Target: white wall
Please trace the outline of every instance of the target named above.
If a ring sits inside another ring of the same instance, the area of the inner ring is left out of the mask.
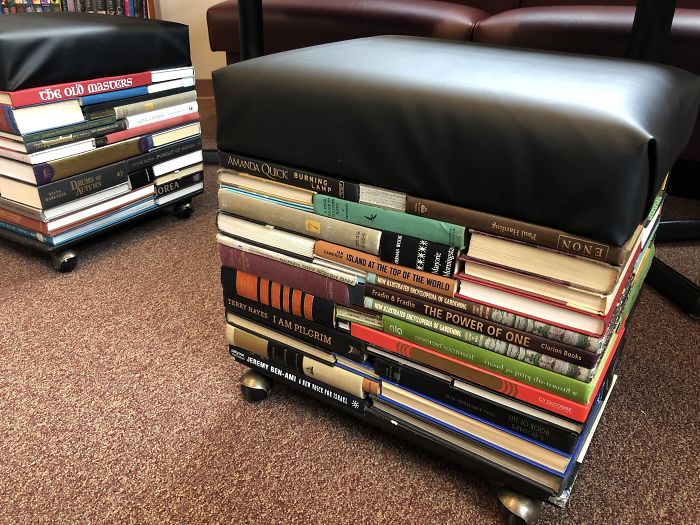
[[[190,30],[190,44],[192,61],[196,72],[196,79],[211,79],[211,71],[226,65],[225,52],[210,52],[206,22],[206,9],[222,0],[156,0],[156,15],[158,19],[182,23],[188,25]]]

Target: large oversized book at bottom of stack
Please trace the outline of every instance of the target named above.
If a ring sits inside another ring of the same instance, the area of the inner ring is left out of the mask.
[[[241,363],[456,461],[497,477],[503,482],[533,496],[564,504],[617,379],[615,371],[624,344],[626,327],[654,254],[653,239],[664,197],[662,190],[645,220],[624,247],[612,247],[539,226],[519,224],[520,228],[536,229],[545,243],[502,236],[491,225],[509,223],[509,219],[428,201],[393,191],[322,176],[289,177],[286,185],[265,179],[265,169],[295,169],[220,151],[222,166],[236,165],[240,170],[219,170],[218,246],[230,353]],[[578,246],[557,249],[547,240],[557,235],[577,240]]]
[[[203,191],[203,171],[200,128],[193,68],[189,66],[92,79],[63,85],[44,86],[0,93],[0,231],[38,242],[47,247],[61,246]],[[48,93],[60,93],[60,101],[44,101]]]

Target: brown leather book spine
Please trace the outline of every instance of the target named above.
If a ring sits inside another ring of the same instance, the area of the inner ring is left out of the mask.
[[[143,136],[98,148],[79,155],[70,156],[44,164],[40,164],[44,182],[49,182],[58,180],[136,156],[149,150]],[[38,176],[38,183],[42,182]]]
[[[627,245],[619,247],[568,234],[562,231],[500,216],[459,207],[430,200],[407,196],[406,205],[406,212],[413,215],[422,216],[455,224],[486,233],[538,246],[549,248],[614,265],[624,264],[631,251]]]

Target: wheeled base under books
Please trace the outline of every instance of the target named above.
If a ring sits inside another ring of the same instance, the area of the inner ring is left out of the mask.
[[[0,229],[0,239],[7,239],[22,245],[49,255],[50,261],[53,268],[57,271],[62,273],[66,273],[70,272],[76,268],[78,259],[77,253],[71,247],[92,237],[117,227],[122,226],[156,211],[163,209],[172,204],[168,204],[148,211],[124,222],[116,224],[105,229],[84,236],[58,247],[52,247],[38,241],[8,230]],[[173,203],[172,202],[173,212],[176,217],[183,219],[189,218],[192,214],[194,210],[191,199],[203,192],[199,191]]]
[[[500,487],[497,494],[500,503],[501,516],[505,525],[534,525],[539,520],[542,502],[507,487]],[[249,402],[259,402],[268,398],[272,392],[273,382],[270,378],[252,369],[247,369],[240,378],[240,385],[243,396]]]

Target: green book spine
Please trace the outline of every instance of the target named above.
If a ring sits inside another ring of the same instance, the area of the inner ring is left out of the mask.
[[[317,214],[384,231],[388,231],[461,248],[465,247],[465,228],[445,222],[391,210],[339,199],[327,195],[317,194],[313,197],[314,210]]]
[[[34,142],[40,140],[45,140],[64,135],[78,132],[89,129],[112,124],[116,122],[116,118],[112,116],[107,118],[92,120],[66,126],[24,135],[23,138],[24,143]]]
[[[655,251],[655,245],[651,244],[648,249],[648,253],[644,257],[638,270],[627,300],[623,308],[621,318],[624,322],[628,316],[632,308],[636,301],[644,281],[647,275],[654,257]]]
[[[468,343],[501,355],[584,382],[590,382],[596,370],[582,367],[502,340],[425,316],[370,297],[365,297],[364,302],[365,307],[387,315]]]
[[[521,382],[583,404],[588,404],[596,382],[586,383],[483,349],[476,346],[409,323],[383,314],[383,332],[397,336],[414,343],[471,364],[517,380]]]

